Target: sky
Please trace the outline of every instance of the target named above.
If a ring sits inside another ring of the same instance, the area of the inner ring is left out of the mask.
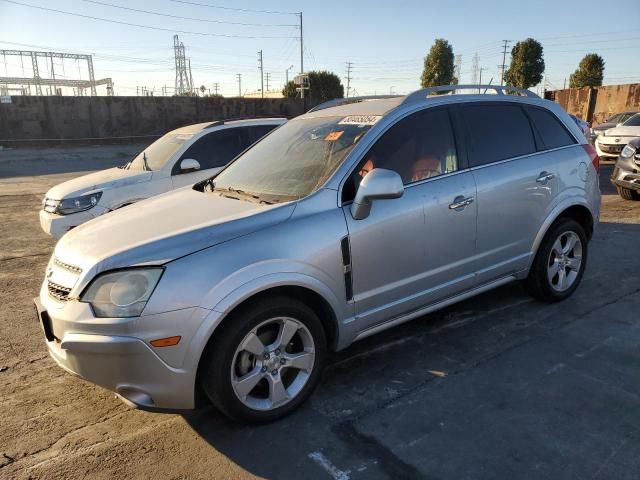
[[[288,72],[290,80],[300,69],[299,11],[303,12],[304,70],[331,70],[347,84],[347,62],[352,62],[351,95],[406,93],[418,89],[424,58],[436,38],[447,39],[461,58],[461,83],[471,83],[474,53],[478,54],[483,82],[499,83],[503,40],[508,39],[511,45],[530,36],[541,42],[544,48],[546,89],[562,88],[584,54],[596,52],[606,60],[604,84],[640,83],[640,27],[640,0],[617,0],[615,7],[600,0],[517,2],[500,0],[489,2],[460,0],[456,2],[329,0],[311,2],[235,0],[231,2],[220,0],[0,0],[0,49],[40,50],[92,54],[96,78],[112,77],[116,95],[135,95],[143,86],[159,96],[165,86],[172,93],[175,77],[173,35],[178,34],[191,64],[193,83],[213,92],[218,83],[218,92],[226,96],[239,95],[237,74],[241,74],[242,92],[259,90],[258,51],[262,49],[265,75],[269,73],[269,89],[281,89]],[[30,65],[16,57],[0,55],[0,76],[32,76]],[[57,77],[88,79],[86,67],[73,60],[55,60],[53,68]],[[43,62],[39,72],[44,77],[51,66]]]

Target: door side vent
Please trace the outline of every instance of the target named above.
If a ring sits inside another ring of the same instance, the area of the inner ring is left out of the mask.
[[[353,298],[352,269],[351,260],[350,247],[349,236],[344,236],[341,241],[341,250],[342,256],[345,287],[346,300],[350,302]]]

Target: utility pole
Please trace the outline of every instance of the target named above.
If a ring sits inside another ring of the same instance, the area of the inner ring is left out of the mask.
[[[193,82],[192,73],[191,68],[190,59],[189,57],[188,62],[189,80],[191,91],[192,94],[195,89]]]
[[[500,64],[501,70],[501,87],[504,83],[504,75],[506,63],[506,59],[507,49],[508,49],[510,40],[503,40],[503,58],[501,66]]]
[[[483,67],[480,67],[479,70],[479,85],[482,85],[482,72],[487,69]],[[478,90],[478,93],[480,93],[480,87]]]
[[[455,54],[455,62],[454,75],[457,80],[459,85],[461,82],[461,74],[462,56],[461,54],[457,54],[456,56]]]
[[[258,53],[258,61],[260,73],[261,81],[261,97],[264,98],[264,83],[263,62],[263,52],[261,49]]]
[[[303,76],[304,74],[303,51],[304,51],[303,42],[303,19],[302,17],[303,13],[299,12],[299,17],[300,25],[299,23],[300,33],[300,75]],[[305,91],[304,79],[303,79],[301,91],[301,99],[304,99],[304,89]]]
[[[217,96],[218,95],[219,83],[217,82],[216,81],[213,85],[214,89],[214,94]]]
[[[346,61],[347,71],[347,82],[346,97],[349,98],[350,88],[351,75],[353,63],[348,61],[347,63]]]
[[[289,69],[290,71],[293,67],[294,69],[294,65],[292,65],[286,69],[285,72],[285,85],[288,84],[289,80],[288,81],[289,75]]]
[[[566,89],[566,84],[567,80],[565,76],[564,80],[563,89]]]
[[[269,92],[269,87],[270,73],[268,72],[265,74],[266,78],[266,91]]]
[[[239,93],[239,97],[242,97],[241,80],[241,73],[236,74],[236,75],[238,82]]]

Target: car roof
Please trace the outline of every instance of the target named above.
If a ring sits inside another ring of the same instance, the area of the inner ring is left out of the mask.
[[[257,126],[262,125],[280,125],[286,122],[286,118],[274,117],[269,118],[232,119],[198,123],[181,127],[180,127],[172,131],[172,133],[181,134],[196,134],[206,130],[224,126],[229,127]]]

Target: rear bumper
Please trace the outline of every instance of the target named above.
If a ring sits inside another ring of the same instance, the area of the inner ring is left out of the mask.
[[[170,410],[194,408],[194,372],[172,367],[160,358],[144,340],[132,336],[77,333],[59,327],[56,319],[46,309],[38,297],[34,299],[40,324],[43,329],[49,354],[61,368],[90,382],[112,391],[119,395],[128,405],[150,410]]]

